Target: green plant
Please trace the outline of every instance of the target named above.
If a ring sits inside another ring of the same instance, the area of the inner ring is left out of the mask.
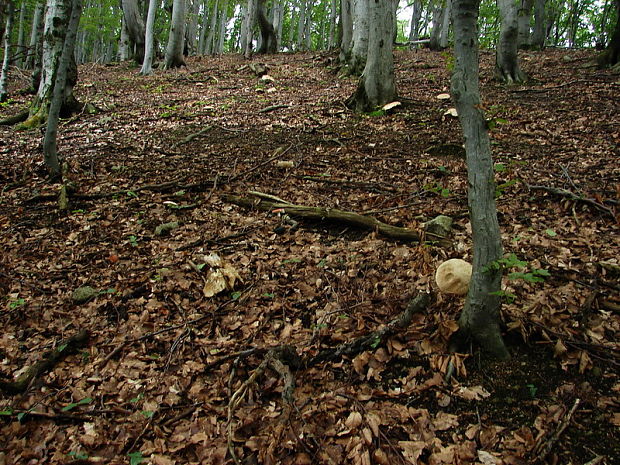
[[[129,241],[132,246],[134,247],[138,247],[137,237],[134,235],[130,235],[129,237]]]
[[[90,403],[93,399],[89,397],[88,397],[74,403],[71,403],[62,408],[61,411],[66,412],[71,410],[76,407],[80,405],[84,405]]]
[[[483,272],[487,272],[503,270],[509,270],[513,268],[518,268],[524,270],[511,272],[507,276],[509,280],[522,280],[531,283],[538,283],[543,282],[545,278],[550,276],[549,270],[533,268],[529,266],[528,262],[520,260],[513,252],[507,256],[491,262],[483,267]],[[492,295],[498,295],[505,299],[509,303],[513,303],[517,296],[507,291],[501,291],[493,292]]]
[[[434,184],[436,185],[428,184],[423,187],[424,189],[425,190],[429,192],[433,192],[438,194],[445,198],[449,197],[451,195],[451,191],[447,188],[444,187],[439,183]]]
[[[21,298],[19,298],[9,303],[9,308],[10,310],[14,310],[20,307],[25,305],[26,303],[25,299]]]
[[[138,452],[134,452],[127,454],[130,459],[130,465],[137,465],[141,464],[144,460],[144,458],[141,452],[137,451]]]

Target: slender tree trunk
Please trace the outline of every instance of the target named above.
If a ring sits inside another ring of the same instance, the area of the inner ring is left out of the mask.
[[[439,37],[439,45],[440,49],[444,49],[448,47],[449,43],[449,33],[451,18],[452,0],[445,0],[445,5],[442,12],[442,16],[441,27]]]
[[[22,68],[24,63],[27,52],[25,44],[25,33],[26,9],[27,5],[25,0],[22,0],[20,8],[19,20],[18,27],[18,32],[17,45],[16,49],[18,55],[15,63],[17,67]]]
[[[431,29],[429,48],[434,51],[438,51],[442,49],[441,48],[440,39],[444,16],[444,7],[443,0],[434,0],[432,11],[432,31]]]
[[[199,0],[192,0],[192,6],[187,23],[185,34],[185,48],[189,57],[197,54],[197,48],[196,41],[197,37],[199,10],[200,4]]]
[[[412,7],[412,14],[411,18],[409,36],[408,38],[409,42],[416,42],[419,38],[419,30],[422,11],[422,5],[421,0],[414,0]],[[411,44],[409,48],[415,48],[415,45]]]
[[[531,47],[538,50],[542,50],[544,48],[546,35],[545,18],[545,0],[534,0],[534,27],[532,32],[531,41]]]
[[[144,58],[145,36],[145,26],[139,9],[138,0],[122,0],[122,4],[126,29],[129,37],[134,46],[134,59],[136,63],[141,64]]]
[[[174,0],[170,30],[168,42],[166,50],[165,61],[165,68],[168,69],[177,68],[186,65],[183,55],[184,47],[185,31],[186,19],[185,0]]]
[[[118,59],[122,62],[128,60],[130,55],[129,46],[130,39],[126,24],[125,19],[123,15],[121,22],[121,31],[120,35],[119,48]]]
[[[261,41],[261,46],[257,53],[266,54],[272,54],[277,52],[278,45],[277,44],[277,40],[274,28],[272,24],[268,19],[265,10],[265,0],[258,0],[257,5],[257,17],[262,40]]]
[[[368,45],[368,55],[363,73],[359,81],[357,91],[347,100],[347,106],[359,112],[372,111],[385,104],[394,101],[396,97],[396,90],[394,74],[393,52],[392,52],[394,28],[393,3],[398,0],[368,0],[368,15],[370,27]]]
[[[456,63],[452,81],[452,94],[455,101],[465,140],[469,188],[468,199],[473,238],[473,272],[464,309],[459,320],[460,330],[456,338],[461,340],[472,337],[486,350],[496,357],[503,359],[508,358],[509,354],[504,344],[499,327],[501,302],[499,294],[501,283],[501,270],[490,266],[502,257],[501,237],[496,213],[494,176],[488,132],[485,117],[480,107],[478,41],[477,21],[480,0],[454,0],[453,22],[455,38],[455,53]]]
[[[531,41],[530,26],[532,16],[532,9],[534,0],[520,0],[520,3],[518,11],[518,46],[522,49],[529,49]]]
[[[154,25],[157,6],[157,0],[149,0],[149,7],[147,16],[147,20],[145,32],[145,54],[140,74],[147,75],[151,74],[154,48]]]
[[[518,14],[517,5],[513,0],[498,0],[501,19],[500,36],[497,44],[496,57],[496,75],[497,79],[508,84],[524,82],[527,78],[525,74],[520,68],[518,60],[518,25],[517,18]]]
[[[363,72],[367,59],[369,47],[369,35],[372,24],[369,20],[370,0],[354,0],[353,5],[353,26],[352,45],[350,57],[348,63],[348,72],[352,75],[359,75]]]
[[[617,66],[620,61],[620,0],[615,0],[614,2],[616,10],[616,25],[610,42],[606,50],[599,55],[598,60],[598,65],[602,68],[608,66]]]
[[[226,37],[226,24],[228,20],[228,11],[226,3],[223,8],[221,8],[220,12],[218,41],[216,51],[219,54],[223,54],[224,50],[224,45]]]
[[[14,12],[14,5],[13,1],[9,1],[8,5],[8,9],[6,17],[6,25],[4,39],[4,53],[1,72],[0,70],[0,102],[6,101],[8,94],[7,84],[10,58],[10,38],[12,33]]]
[[[341,38],[339,59],[341,63],[346,63],[349,61],[351,52],[352,44],[353,23],[352,14],[352,0],[341,0],[340,5],[341,5],[340,20],[341,29],[342,33]]]
[[[338,0],[331,0],[330,5],[329,28],[327,46],[330,51],[336,47],[336,37],[337,15],[337,10]]]
[[[24,67],[31,70],[34,66],[34,62],[41,36],[43,24],[42,20],[43,16],[43,3],[39,1],[36,5],[34,10],[28,51]]]
[[[57,178],[61,176],[61,172],[60,161],[57,152],[57,130],[60,113],[64,98],[63,94],[66,87],[67,76],[72,63],[77,31],[81,15],[82,5],[81,0],[72,0],[70,18],[66,31],[61,55],[57,65],[56,75],[53,94],[50,104],[49,112],[43,146],[44,160],[46,166],[52,178]]]
[[[256,4],[257,0],[248,0],[247,7],[245,11],[244,20],[242,31],[241,44],[242,52],[245,58],[250,58],[252,52],[253,44],[253,27],[255,23],[256,9]]]

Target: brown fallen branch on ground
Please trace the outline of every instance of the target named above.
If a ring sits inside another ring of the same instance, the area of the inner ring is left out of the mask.
[[[531,190],[536,190],[548,192],[552,194],[560,196],[565,197],[571,200],[593,206],[595,208],[607,214],[613,218],[616,219],[614,212],[608,207],[593,199],[589,198],[584,198],[570,191],[561,188],[557,188],[539,185],[534,185],[526,184],[527,188]]]
[[[34,379],[53,368],[60,360],[87,342],[89,336],[87,330],[81,330],[76,334],[58,344],[56,348],[43,354],[41,360],[35,363],[14,381],[10,382],[0,380],[0,390],[12,394],[16,394],[25,392]]]
[[[290,216],[315,221],[330,221],[369,230],[374,230],[387,237],[394,239],[406,241],[420,241],[421,238],[418,232],[407,228],[392,226],[382,222],[372,217],[358,214],[353,212],[323,207],[314,207],[277,202],[260,199],[256,199],[231,195],[223,195],[222,198],[226,201],[247,208],[256,208],[263,211],[268,211],[279,210]],[[443,237],[428,233],[425,235],[431,240],[436,240],[440,245],[445,246],[450,242]]]
[[[570,422],[572,417],[580,403],[580,399],[576,398],[574,403],[571,409],[567,412],[562,420],[558,425],[557,429],[549,440],[545,442],[539,442],[534,448],[532,453],[536,455],[534,463],[544,463],[545,459],[549,454]]]
[[[231,397],[228,406],[227,433],[228,450],[235,463],[240,464],[242,463],[235,454],[233,441],[234,431],[233,419],[234,413],[246,394],[250,386],[256,383],[257,379],[264,373],[267,368],[270,368],[277,372],[283,380],[284,385],[281,396],[284,402],[284,413],[286,418],[293,404],[294,382],[294,377],[291,372],[291,368],[296,369],[300,367],[301,361],[295,350],[292,346],[285,345],[270,349],[261,363],[252,374]]]
[[[343,356],[347,356],[352,357],[367,350],[373,350],[384,343],[390,337],[409,326],[415,314],[423,312],[430,302],[430,294],[425,293],[421,293],[409,302],[405,310],[393,320],[383,327],[370,333],[359,337],[336,348],[331,348],[323,350],[307,361],[306,366],[312,366],[325,361],[331,361],[339,359]]]

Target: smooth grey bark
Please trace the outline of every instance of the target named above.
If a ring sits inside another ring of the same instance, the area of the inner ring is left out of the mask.
[[[27,52],[25,45],[25,26],[26,6],[26,1],[22,0],[20,8],[19,18],[18,23],[18,35],[16,47],[17,53],[17,58],[15,63],[17,67],[22,68],[24,63]]]
[[[297,27],[297,33],[295,45],[295,49],[299,51],[305,43],[304,39],[304,35],[306,26],[306,15],[308,7],[307,4],[307,0],[299,0],[299,13]]]
[[[530,43],[530,47],[538,50],[542,50],[544,48],[546,35],[545,16],[545,0],[534,0],[534,26],[532,32]]]
[[[145,27],[137,0],[122,0],[122,5],[124,17],[124,22],[128,36],[134,48],[134,59],[136,63],[141,64],[144,58],[145,36]]]
[[[43,28],[43,12],[44,4],[39,1],[36,5],[34,10],[28,51],[24,66],[27,69],[31,69],[34,67],[35,57],[40,51],[40,46],[39,46]]]
[[[224,7],[220,9],[219,28],[219,32],[216,50],[215,49],[215,53],[220,54],[224,53],[224,44],[226,36],[226,24],[228,20],[228,12],[227,5],[224,5]]]
[[[352,13],[352,0],[341,0],[340,24],[341,30],[341,38],[339,59],[341,63],[345,63],[349,60],[351,51],[352,43],[353,24]]]
[[[444,9],[443,0],[434,0],[432,10],[432,27],[430,35],[430,39],[429,48],[434,51],[438,51],[441,50],[440,39],[444,16]]]
[[[448,47],[449,31],[451,18],[452,0],[445,0],[445,4],[442,13],[442,19],[440,31],[439,36],[439,45],[440,49],[444,49]]]
[[[257,0],[247,0],[247,4],[244,11],[240,40],[241,48],[244,57],[249,58],[251,55],[253,43],[253,25],[255,24],[256,8],[256,4]]]
[[[198,51],[196,39],[197,39],[198,23],[200,3],[199,0],[193,0],[191,10],[190,8],[185,31],[185,50],[187,51],[187,55],[196,55]]]
[[[518,24],[517,20],[518,12],[517,5],[514,0],[498,0],[501,21],[500,30],[496,53],[496,67],[495,71],[497,79],[508,84],[524,82],[527,78],[525,74],[520,68],[518,60]]]
[[[383,105],[396,100],[396,88],[395,84],[393,55],[392,51],[394,28],[394,3],[398,0],[368,0],[368,22],[369,26],[368,53],[365,66],[356,91],[347,101],[347,106],[358,112],[365,112],[374,110]]]
[[[14,2],[9,0],[6,18],[6,24],[4,38],[4,53],[1,71],[0,72],[0,102],[6,101],[8,94],[7,86],[11,48],[10,37],[12,33],[14,12]]]
[[[529,49],[531,42],[531,38],[530,25],[532,17],[532,9],[534,0],[520,0],[518,11],[518,47],[522,49]]]
[[[129,59],[130,53],[129,48],[129,44],[130,40],[128,31],[126,26],[126,22],[124,16],[123,16],[121,20],[121,29],[119,45],[118,50],[118,58],[120,62],[125,61]]]
[[[64,38],[61,56],[58,61],[53,93],[50,104],[46,130],[43,144],[44,162],[52,178],[57,178],[61,176],[60,161],[57,152],[57,132],[58,124],[61,108],[63,104],[68,72],[74,59],[74,50],[77,32],[81,14],[82,6],[82,0],[71,0],[70,17],[66,30],[66,34]]]
[[[336,47],[336,37],[337,15],[337,7],[338,3],[337,0],[331,0],[330,7],[329,27],[327,48],[330,50]]]
[[[412,5],[412,14],[410,24],[410,29],[408,38],[409,42],[414,42],[419,39],[419,35],[420,23],[422,11],[422,5],[421,0],[415,0]],[[409,45],[412,49],[416,47],[414,44]]]
[[[174,0],[172,14],[169,37],[165,55],[165,68],[168,69],[177,68],[185,65],[185,61],[183,55],[185,35],[186,15],[186,0]]]
[[[276,35],[276,39],[277,43],[282,45],[282,36],[284,20],[284,9],[283,0],[274,0],[271,10],[272,20],[273,25]]]
[[[149,0],[149,6],[147,15],[147,19],[145,31],[145,54],[141,69],[140,74],[145,75],[151,74],[154,48],[154,25],[157,6],[157,0]]]
[[[615,0],[614,2],[616,10],[616,23],[613,34],[607,49],[600,54],[597,60],[598,66],[602,68],[609,66],[615,66],[617,67],[620,62],[620,0]]]
[[[206,8],[205,13],[203,28],[201,32],[201,38],[204,31],[204,29],[208,29],[203,47],[201,49],[202,53],[205,54],[210,55],[214,53],[215,45],[215,37],[218,15],[219,0],[215,0],[213,4],[213,8],[210,16],[208,25],[207,27],[207,23]]]
[[[463,311],[459,319],[459,331],[456,338],[458,343],[471,337],[484,349],[497,358],[504,359],[510,357],[500,333],[501,279],[502,275],[501,268],[491,266],[502,257],[501,237],[497,218],[493,164],[486,120],[480,106],[478,33],[477,24],[480,0],[453,0],[453,25],[455,40],[455,68],[451,83],[451,90],[464,134],[468,177],[468,200],[473,239],[473,264],[472,277]]]
[[[257,53],[266,54],[272,54],[277,52],[278,45],[275,30],[272,24],[267,17],[265,10],[265,0],[257,0],[257,18],[261,35],[261,45]]]
[[[351,53],[347,64],[348,68],[348,72],[352,75],[359,75],[363,72],[369,52],[369,35],[372,24],[369,19],[370,13],[370,4],[371,0],[353,0],[353,29]]]

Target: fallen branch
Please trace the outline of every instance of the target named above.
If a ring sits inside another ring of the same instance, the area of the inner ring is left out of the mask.
[[[206,126],[206,127],[195,133],[189,135],[181,141],[173,145],[173,148],[177,148],[182,145],[186,144],[201,136],[212,129],[212,126]]]
[[[73,336],[59,343],[56,348],[43,354],[41,360],[35,363],[14,381],[10,382],[0,380],[0,389],[10,394],[16,394],[25,392],[30,385],[37,377],[50,370],[63,358],[67,355],[73,352],[87,341],[89,336],[87,330],[82,330]]]
[[[577,195],[570,191],[561,188],[557,188],[539,185],[532,185],[526,184],[529,190],[534,190],[545,191],[550,193],[556,195],[562,196],[574,201],[579,202],[590,205],[603,212],[611,216],[612,218],[616,219],[614,212],[609,208],[593,199],[581,197],[582,196]]]
[[[224,200],[246,208],[256,208],[263,211],[267,211],[280,210],[290,216],[297,217],[309,220],[320,221],[326,220],[344,224],[368,230],[375,230],[387,237],[394,239],[406,241],[420,241],[421,237],[416,231],[406,228],[389,225],[378,220],[372,217],[362,215],[352,212],[322,207],[314,207],[275,202],[232,195],[222,195]],[[426,233],[432,240],[436,240],[443,246],[447,245],[445,238],[431,233]]]
[[[533,449],[533,453],[537,454],[534,462],[543,463],[548,454],[550,453],[553,447],[570,422],[573,415],[580,403],[580,399],[578,397],[571,408],[559,424],[556,430],[550,439],[546,443],[541,442]]]
[[[430,302],[430,294],[422,293],[410,301],[406,308],[400,315],[385,326],[368,334],[361,336],[354,340],[343,344],[335,349],[331,348],[323,350],[309,360],[306,365],[312,366],[325,361],[331,361],[339,359],[344,356],[354,356],[364,351],[374,349],[380,345],[384,344],[387,339],[401,330],[406,328],[411,322],[415,314],[420,313],[425,310]]]
[[[286,413],[290,408],[293,403],[294,379],[289,367],[298,368],[301,364],[300,358],[293,347],[286,345],[273,348],[268,351],[264,359],[251,375],[231,397],[228,407],[227,430],[227,439],[228,449],[231,456],[236,464],[241,464],[234,451],[233,436],[233,419],[234,413],[246,394],[250,386],[255,383],[268,367],[270,367],[281,375],[284,383],[282,394],[282,398],[285,403],[284,408]]]
[[[276,104],[278,105],[274,105],[266,107],[258,111],[260,113],[265,113],[273,111],[278,109],[285,108],[289,108],[289,105],[283,104]]]

